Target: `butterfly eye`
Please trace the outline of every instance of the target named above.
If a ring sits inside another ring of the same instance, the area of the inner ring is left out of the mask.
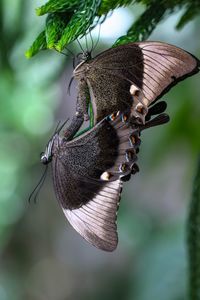
[[[44,152],[42,152],[40,156],[40,160],[42,164],[43,163],[45,165],[47,165],[50,161],[50,157],[49,160]]]

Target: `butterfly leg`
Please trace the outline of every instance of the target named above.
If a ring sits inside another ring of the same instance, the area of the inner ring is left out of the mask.
[[[73,116],[71,123],[68,128],[64,131],[64,139],[68,140],[67,141],[71,140],[80,128],[84,121],[84,116],[83,118],[82,114],[77,114],[77,112],[75,116]]]
[[[84,119],[84,121],[88,121],[89,119],[88,111],[89,107],[89,101],[90,97],[89,90],[87,83],[84,78],[79,80],[78,89],[78,94],[76,108],[76,113],[78,114],[82,114]]]
[[[71,140],[80,128],[82,125],[84,121],[88,121],[89,119],[88,111],[89,103],[89,90],[86,81],[83,79],[79,80],[78,91],[77,101],[76,106],[76,112],[72,119],[71,123],[67,129],[64,133],[64,136],[68,141]]]

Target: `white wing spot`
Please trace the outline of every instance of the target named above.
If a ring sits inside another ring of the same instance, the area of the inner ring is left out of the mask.
[[[105,181],[108,181],[110,179],[111,175],[109,172],[104,172],[102,173],[100,178]]]
[[[130,87],[130,94],[133,96],[139,96],[140,92],[140,91],[137,86],[136,87],[133,83]]]

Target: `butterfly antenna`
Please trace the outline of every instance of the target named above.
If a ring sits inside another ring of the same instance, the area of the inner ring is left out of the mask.
[[[70,90],[72,83],[74,79],[74,77],[72,76],[68,85],[67,92],[70,96]]]
[[[65,47],[65,49],[73,56],[71,57],[75,57],[75,55],[72,50],[68,49],[70,48]]]
[[[70,53],[70,55],[65,53],[66,52],[60,51],[59,52],[56,48],[55,50],[59,53],[60,53],[67,57],[73,57],[74,59],[75,55],[71,50],[66,47],[65,49]]]
[[[64,126],[69,120],[69,118],[67,118],[66,121],[64,121],[62,125],[59,127],[59,126],[61,122],[62,121],[58,121],[57,125],[56,126],[55,130],[51,138],[52,139],[56,133],[60,134],[59,133]]]
[[[101,24],[99,24],[99,26],[98,37],[93,49],[94,50],[95,50],[99,42],[100,36]]]
[[[92,53],[94,48],[94,43],[92,35],[91,30],[89,30],[89,33],[92,44],[92,47],[90,53]]]
[[[62,54],[67,57],[69,57],[71,56],[61,51],[59,51],[56,49],[55,49],[57,52]]]
[[[28,199],[28,202],[31,203],[31,200],[34,194],[35,194],[34,198],[33,202],[34,201],[35,204],[36,202],[36,200],[38,195],[45,180],[48,168],[48,166],[47,164],[43,174],[42,175],[38,183],[30,195]]]
[[[46,178],[48,168],[47,164],[46,167],[42,177],[41,176],[40,185],[39,184],[38,188],[34,197],[34,202],[36,205],[37,201],[37,198],[42,187]]]
[[[74,56],[73,59],[73,68],[74,70],[76,66],[75,62],[76,56]]]
[[[87,53],[89,50],[87,37],[87,35],[86,33],[85,38],[86,45]]]
[[[64,121],[62,125],[57,129],[56,133],[60,133],[60,132],[65,125],[69,120],[69,118],[67,118],[66,121]],[[59,124],[60,124],[60,123],[59,122]]]
[[[85,54],[85,52],[79,40],[78,39],[77,37],[77,41],[79,45],[79,46],[84,54]]]
[[[55,129],[53,134],[51,138],[58,132],[59,124],[60,126],[61,121],[58,121],[58,122]]]

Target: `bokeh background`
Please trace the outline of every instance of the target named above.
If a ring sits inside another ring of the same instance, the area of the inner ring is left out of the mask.
[[[162,98],[167,100],[171,122],[161,127],[147,130],[142,136],[142,142],[139,158],[140,172],[130,181],[124,185],[118,218],[119,242],[117,250],[112,253],[105,253],[89,245],[68,224],[55,198],[50,171],[36,204],[27,202],[29,195],[37,183],[43,171],[39,158],[58,121],[71,117],[75,110],[76,92],[76,82],[72,87],[70,97],[66,92],[72,72],[72,60],[51,51],[45,51],[30,60],[25,59],[24,53],[43,26],[44,18],[35,16],[34,9],[45,1],[17,0],[5,0],[0,2],[0,156],[0,300],[7,300],[72,300],[97,299],[134,300],[183,300],[187,292],[187,271],[186,224],[193,180],[200,147],[200,76],[197,75],[181,83]],[[150,39],[172,43],[185,49],[200,57],[200,44],[199,33],[200,17],[191,22],[179,33],[173,29],[181,13],[177,11],[158,26]],[[97,52],[109,48],[117,37],[125,33],[127,28],[143,10],[143,6],[135,5],[130,8],[116,10],[102,26]],[[81,51],[76,42],[72,49],[77,53]],[[95,41],[98,34],[98,30],[92,33]]]

